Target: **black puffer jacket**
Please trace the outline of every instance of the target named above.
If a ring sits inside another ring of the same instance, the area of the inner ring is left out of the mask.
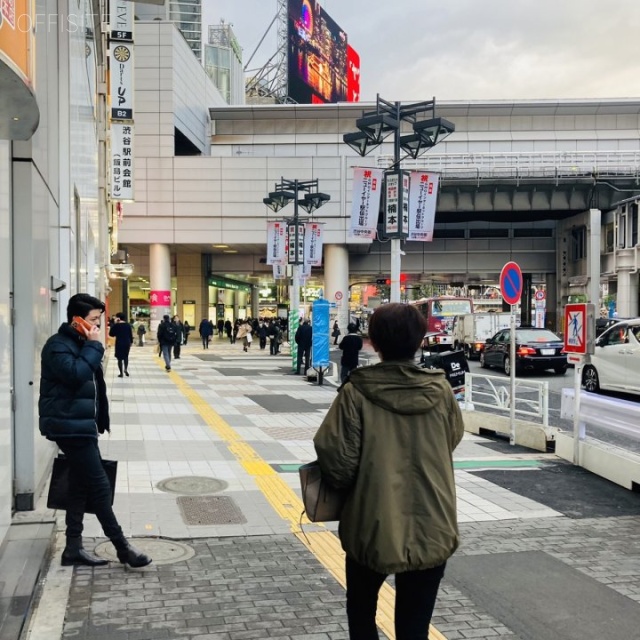
[[[49,440],[84,437],[98,438],[98,432],[109,431],[109,415],[105,384],[101,364],[105,348],[100,342],[87,340],[68,324],[63,323],[56,334],[49,338],[42,351],[39,408],[39,425],[41,433]]]

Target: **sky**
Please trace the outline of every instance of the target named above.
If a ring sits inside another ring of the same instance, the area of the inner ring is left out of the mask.
[[[361,101],[374,101],[378,93],[387,100],[427,100],[435,96],[439,100],[601,98],[640,97],[640,2],[636,0],[469,0],[324,0],[320,4],[347,33],[349,42],[361,56]],[[203,25],[216,24],[221,18],[230,23],[242,48],[245,63],[256,48],[277,10],[277,0],[203,0]],[[277,36],[274,24],[249,66],[258,69],[277,49]]]

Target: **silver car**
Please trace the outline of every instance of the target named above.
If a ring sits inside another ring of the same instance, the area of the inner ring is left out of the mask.
[[[587,357],[582,376],[582,384],[587,391],[597,392],[601,389],[640,395],[640,317],[629,320],[622,321],[610,327],[596,339],[593,355]]]

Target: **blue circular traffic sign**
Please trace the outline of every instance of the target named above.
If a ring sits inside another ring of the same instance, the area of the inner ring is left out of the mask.
[[[502,297],[507,304],[514,305],[518,303],[521,296],[523,284],[522,272],[518,264],[514,262],[508,262],[503,266],[500,276],[500,286]]]

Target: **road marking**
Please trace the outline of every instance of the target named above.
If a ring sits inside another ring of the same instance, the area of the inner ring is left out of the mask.
[[[179,374],[172,370],[167,373],[179,390],[190,402],[209,427],[221,438],[248,474],[253,477],[258,487],[274,510],[289,524],[294,535],[334,577],[342,587],[346,588],[344,552],[341,547],[338,537],[328,530],[320,523],[311,523],[306,517],[302,518],[302,524],[308,524],[323,528],[319,531],[306,533],[306,539],[300,525],[300,515],[304,508],[301,500],[276,471],[249,445],[242,438]],[[385,582],[380,590],[376,623],[390,640],[395,640],[394,622],[395,590]],[[446,640],[445,636],[431,625],[428,640]],[[164,363],[159,361],[158,366],[163,367]]]

